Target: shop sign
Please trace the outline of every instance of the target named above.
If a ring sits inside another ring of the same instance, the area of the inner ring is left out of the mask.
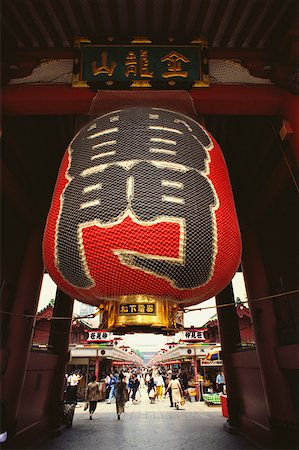
[[[165,362],[161,363],[161,365],[168,365],[181,364],[181,360],[172,360]]]
[[[134,363],[131,361],[113,361],[112,364],[114,366],[126,366],[131,365]]]
[[[88,337],[87,342],[109,342],[113,340],[113,334],[104,330],[98,330],[94,331],[90,331],[88,332],[89,336]]]
[[[221,366],[223,365],[223,361],[221,360],[211,360],[201,359],[200,362],[201,366]]]
[[[79,38],[75,43],[73,74],[73,87],[88,87],[102,89],[153,88],[166,88],[183,89],[205,87],[209,86],[207,41],[198,38],[192,45],[154,45],[147,39],[135,39],[128,45],[112,45],[93,43],[85,38]]]
[[[156,307],[155,303],[135,303],[137,304],[132,303],[128,304],[120,304],[119,307],[119,315],[155,315],[156,313]]]
[[[194,342],[199,341],[205,341],[204,330],[200,329],[187,329],[179,333],[180,340],[183,341],[190,341]]]

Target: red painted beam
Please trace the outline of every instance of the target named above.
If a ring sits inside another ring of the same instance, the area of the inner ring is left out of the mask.
[[[21,86],[8,86],[2,89],[1,97],[2,109],[2,113],[10,115],[78,115],[88,113],[92,100],[97,93],[87,88],[73,88],[68,85],[39,85]],[[240,86],[214,85],[209,88],[195,89],[190,91],[197,113],[211,115],[217,114],[230,115],[276,115],[280,113],[286,91],[276,86]],[[134,91],[128,91],[128,95]],[[156,95],[158,91],[153,91]],[[172,91],[168,91],[170,95]],[[105,107],[107,110],[107,103]],[[107,96],[105,102],[107,102]]]
[[[230,115],[276,115],[279,113],[285,93],[282,89],[276,86],[260,86],[214,85],[209,88],[203,89],[195,89],[190,92],[193,99],[198,114],[204,114],[211,115],[215,114]]]
[[[8,86],[3,89],[1,95],[2,110],[4,114],[13,115],[78,115],[87,113],[95,93],[89,89],[85,88],[73,88],[67,85],[39,85],[19,86]]]

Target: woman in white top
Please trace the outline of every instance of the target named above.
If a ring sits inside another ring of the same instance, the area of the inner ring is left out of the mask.
[[[183,393],[181,385],[179,380],[178,379],[176,374],[173,374],[171,379],[166,390],[165,395],[171,388],[172,395],[172,399],[173,403],[177,410],[178,409],[179,409],[180,404]]]
[[[156,378],[155,377],[156,391],[156,396],[157,400],[161,400],[163,397],[163,391],[164,381],[161,373],[159,372]]]

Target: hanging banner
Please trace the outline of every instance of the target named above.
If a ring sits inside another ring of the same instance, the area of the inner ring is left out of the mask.
[[[73,74],[73,87],[90,87],[96,89],[123,89],[138,88],[175,89],[188,89],[209,86],[207,42],[203,40],[198,40],[190,45],[152,45],[149,40],[134,40],[130,45],[114,45],[96,44],[85,38],[79,38],[75,43]]]
[[[115,366],[127,366],[132,365],[135,363],[132,361],[112,361],[112,365]]]
[[[97,330],[93,331],[89,331],[88,333],[89,335],[87,341],[88,342],[109,342],[113,341],[113,333],[109,332],[108,332],[105,330]]]
[[[186,329],[178,334],[180,341],[182,341],[202,342],[206,340],[206,339],[204,335],[204,331],[207,329]]]
[[[163,366],[170,365],[181,364],[181,360],[169,360],[171,361],[163,362],[160,364]]]
[[[223,365],[223,361],[221,360],[213,360],[201,359],[200,361],[200,365],[203,366],[221,366]]]

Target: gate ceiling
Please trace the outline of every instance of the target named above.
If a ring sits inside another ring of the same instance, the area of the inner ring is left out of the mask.
[[[170,38],[183,43],[188,42],[198,36],[208,39],[210,49],[248,49],[252,51],[266,51],[273,54],[282,53],[289,43],[290,34],[287,30],[296,30],[295,15],[298,4],[296,0],[153,0],[37,0],[2,0],[2,12],[1,16],[2,42],[11,49],[17,47],[25,49],[40,48],[72,48],[76,36],[88,36],[92,39],[98,41],[110,36],[118,40],[127,40],[134,36],[148,36],[155,41],[164,41]]]

